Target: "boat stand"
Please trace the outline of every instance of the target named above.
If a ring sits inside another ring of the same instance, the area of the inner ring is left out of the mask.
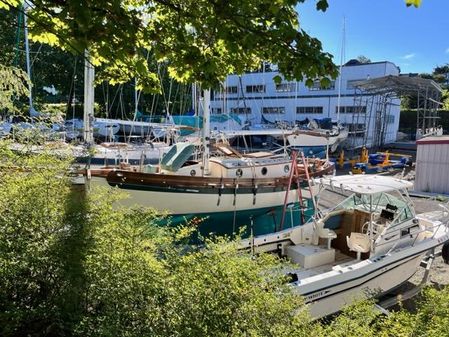
[[[431,267],[435,258],[441,255],[441,250],[437,252],[432,251],[432,253],[428,255],[421,261],[420,266],[425,268],[424,274],[422,279],[419,284],[412,288],[408,290],[402,292],[401,289],[403,287],[398,288],[398,290],[395,296],[384,299],[380,299],[376,305],[375,303],[375,308],[385,315],[389,315],[389,310],[387,309],[399,303],[399,302],[403,302],[412,298],[419,294],[424,286],[427,284],[430,272]]]

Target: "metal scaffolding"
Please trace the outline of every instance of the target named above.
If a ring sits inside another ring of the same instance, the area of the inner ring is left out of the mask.
[[[383,77],[356,82],[354,85],[355,89],[354,103],[355,109],[353,116],[353,125],[361,125],[362,123],[366,126],[358,132],[352,132],[351,144],[354,148],[360,146],[368,146],[372,148],[381,148],[385,143],[385,139],[387,128],[391,114],[391,108],[398,104],[398,99],[405,97],[415,97],[417,102],[417,137],[431,133],[437,129],[438,112],[438,108],[442,105],[440,101],[441,97],[442,89],[437,83],[432,80],[419,77],[393,76],[391,75]]]

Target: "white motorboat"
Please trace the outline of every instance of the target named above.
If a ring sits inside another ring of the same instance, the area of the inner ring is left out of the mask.
[[[309,223],[268,235],[258,236],[242,241],[242,247],[250,248],[257,252],[277,252],[288,258],[300,268],[292,268],[285,272],[289,275],[292,288],[303,296],[312,316],[317,318],[338,312],[344,306],[358,299],[379,296],[388,292],[405,282],[414,275],[423,259],[449,240],[448,217],[447,210],[416,215],[407,190],[412,186],[411,182],[384,176],[354,176],[350,175],[319,179],[320,187],[350,194],[344,201],[328,211],[318,211]]]

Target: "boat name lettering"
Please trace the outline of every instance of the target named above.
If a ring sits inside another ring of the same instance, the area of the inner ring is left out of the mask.
[[[329,290],[325,290],[314,293],[305,297],[306,302],[311,301],[315,299],[319,298],[329,293],[331,291]]]

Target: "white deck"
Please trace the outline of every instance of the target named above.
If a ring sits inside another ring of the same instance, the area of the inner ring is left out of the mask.
[[[359,261],[336,250],[335,253],[335,259],[330,263],[324,264],[319,266],[308,268],[297,268],[299,269],[293,268],[288,271],[298,274],[297,275],[299,280],[318,275],[332,271],[337,271],[342,268],[347,267],[355,263],[359,262]],[[314,247],[318,247],[323,250],[327,250],[325,246],[311,246]]]
[[[388,176],[374,175],[343,175],[334,177],[317,179],[317,182],[333,189],[338,189],[361,194],[370,195],[380,193],[384,193],[412,188],[414,186],[411,182]]]

